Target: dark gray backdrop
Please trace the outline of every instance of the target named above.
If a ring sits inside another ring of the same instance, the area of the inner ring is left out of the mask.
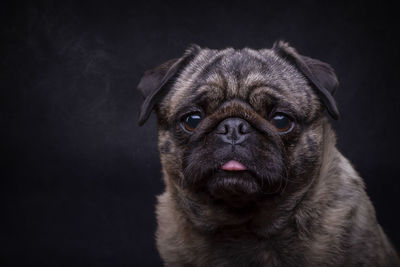
[[[271,47],[276,39],[286,39],[303,54],[328,62],[336,69],[341,85],[336,96],[342,119],[333,125],[337,131],[339,148],[354,164],[366,181],[367,190],[376,207],[378,219],[396,246],[400,248],[399,213],[400,188],[398,150],[400,93],[398,85],[399,61],[398,15],[394,6],[350,0],[345,4],[319,4],[315,1],[272,2],[238,1],[157,2],[150,0],[141,2],[111,2],[105,5],[97,1],[83,3],[58,1],[7,4],[3,1],[0,10],[2,56],[0,60],[2,157],[1,192],[0,263],[36,263],[53,265],[92,264],[152,266],[161,264],[155,248],[154,233],[156,226],[154,212],[155,196],[163,191],[156,142],[156,124],[154,116],[142,129],[136,125],[141,98],[135,89],[143,71],[181,54],[190,43],[216,48],[249,46],[255,48]]]

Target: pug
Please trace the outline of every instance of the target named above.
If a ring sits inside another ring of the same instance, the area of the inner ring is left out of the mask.
[[[152,70],[145,72],[137,88],[144,97],[138,124],[143,125],[154,109],[158,120],[158,143],[166,192],[159,196],[156,210],[158,223],[156,236],[158,250],[166,266],[400,266],[398,256],[376,219],[374,208],[366,193],[363,181],[346,158],[337,150],[335,136],[327,116],[338,119],[339,113],[334,97],[338,81],[333,69],[326,63],[301,55],[287,43],[279,41],[270,49],[254,50],[250,48],[214,50],[191,45],[180,58],[170,60]]]

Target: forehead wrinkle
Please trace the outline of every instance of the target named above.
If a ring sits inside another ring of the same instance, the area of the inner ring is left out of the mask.
[[[208,99],[207,103],[201,103],[203,104],[202,108],[206,110],[210,108],[212,109],[214,107],[219,105],[219,103],[222,103],[226,97],[225,96],[226,81],[222,75],[222,73],[218,71],[214,71],[214,72],[208,74],[208,75],[205,79],[205,80],[202,84],[198,89],[195,95],[202,94],[202,95],[206,94]]]
[[[271,96],[277,99],[281,99],[286,97],[281,91],[272,86],[264,85],[266,86],[260,86],[251,91],[249,95],[249,98],[254,97],[254,95],[258,94],[263,93],[269,96]]]
[[[197,81],[201,80],[201,75],[204,74],[208,65],[213,63],[215,59],[217,59],[222,55],[226,54],[233,50],[232,48],[228,48],[223,50],[218,50],[202,49],[199,53],[179,75],[170,93],[170,106],[173,107],[169,109],[168,115],[170,116],[174,114],[177,105],[180,99],[184,99],[190,94],[194,91],[189,89],[194,87]],[[195,86],[195,90],[196,90],[198,86]]]
[[[292,104],[293,102],[294,97],[289,95],[283,94],[282,93],[284,92],[275,87],[269,86],[262,86],[254,89],[250,94],[248,98],[249,99],[253,98],[257,94],[263,93],[269,96],[270,97],[272,96],[273,98],[278,100],[278,102],[284,102],[286,106],[289,106],[292,110],[296,110],[295,105]]]
[[[243,88],[247,89],[248,88],[265,85],[267,84],[267,81],[262,73],[252,71],[254,72],[251,72],[243,79],[242,84]]]
[[[221,62],[220,67],[220,74],[223,78],[225,82],[225,94],[228,99],[234,98],[238,95],[241,77],[244,67],[245,59],[242,54],[240,50],[231,50],[229,55],[225,56]]]
[[[227,86],[223,89],[225,89],[226,94],[225,94],[228,99],[233,98],[237,95],[238,88],[238,81],[234,74],[228,73],[225,74],[225,79],[227,83]]]
[[[207,95],[209,102],[222,102],[224,99],[224,88],[220,86],[220,83],[216,83],[210,82],[199,87],[199,88],[197,91],[196,95]]]
[[[249,48],[245,48],[239,51],[236,51],[235,56],[232,60],[225,62],[225,68],[231,70],[226,72],[230,83],[228,86],[227,94],[229,98],[237,97],[245,99],[247,98],[249,87],[253,86],[256,84],[265,84],[266,80],[263,76],[267,75],[264,73],[270,69],[267,62],[259,52]]]
[[[215,71],[214,71],[210,73],[204,78],[204,82],[202,83],[205,87],[207,85],[220,88],[222,91],[225,86],[226,86],[226,82],[223,76],[222,77],[222,73]],[[204,87],[200,87],[200,90],[204,90]]]
[[[203,69],[198,75],[199,80],[206,80],[209,76],[215,72],[215,69],[218,68],[219,63],[222,61],[227,51],[226,51],[222,50],[224,51],[218,51],[214,56],[209,59],[207,63],[203,68]]]

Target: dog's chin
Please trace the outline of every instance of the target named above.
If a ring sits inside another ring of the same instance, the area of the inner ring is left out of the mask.
[[[255,201],[260,200],[263,195],[262,185],[259,178],[254,174],[248,171],[225,171],[222,170],[215,172],[212,176],[207,178],[206,188],[207,192],[211,197],[214,201],[223,203],[228,206],[237,207],[243,206]]]

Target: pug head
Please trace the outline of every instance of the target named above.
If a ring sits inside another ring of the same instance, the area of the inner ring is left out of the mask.
[[[252,50],[247,48],[239,50],[230,48],[222,50],[204,49],[194,45],[187,49],[183,56],[169,61],[145,73],[137,87],[145,98],[140,112],[139,125],[145,123],[153,109],[158,117],[159,148],[164,176],[167,189],[176,192],[190,200],[234,209],[278,198],[289,197],[309,184],[320,168],[323,139],[323,126],[326,121],[324,109],[336,120],[340,115],[333,97],[339,82],[329,64],[301,55],[286,43],[277,41],[271,49]]]

